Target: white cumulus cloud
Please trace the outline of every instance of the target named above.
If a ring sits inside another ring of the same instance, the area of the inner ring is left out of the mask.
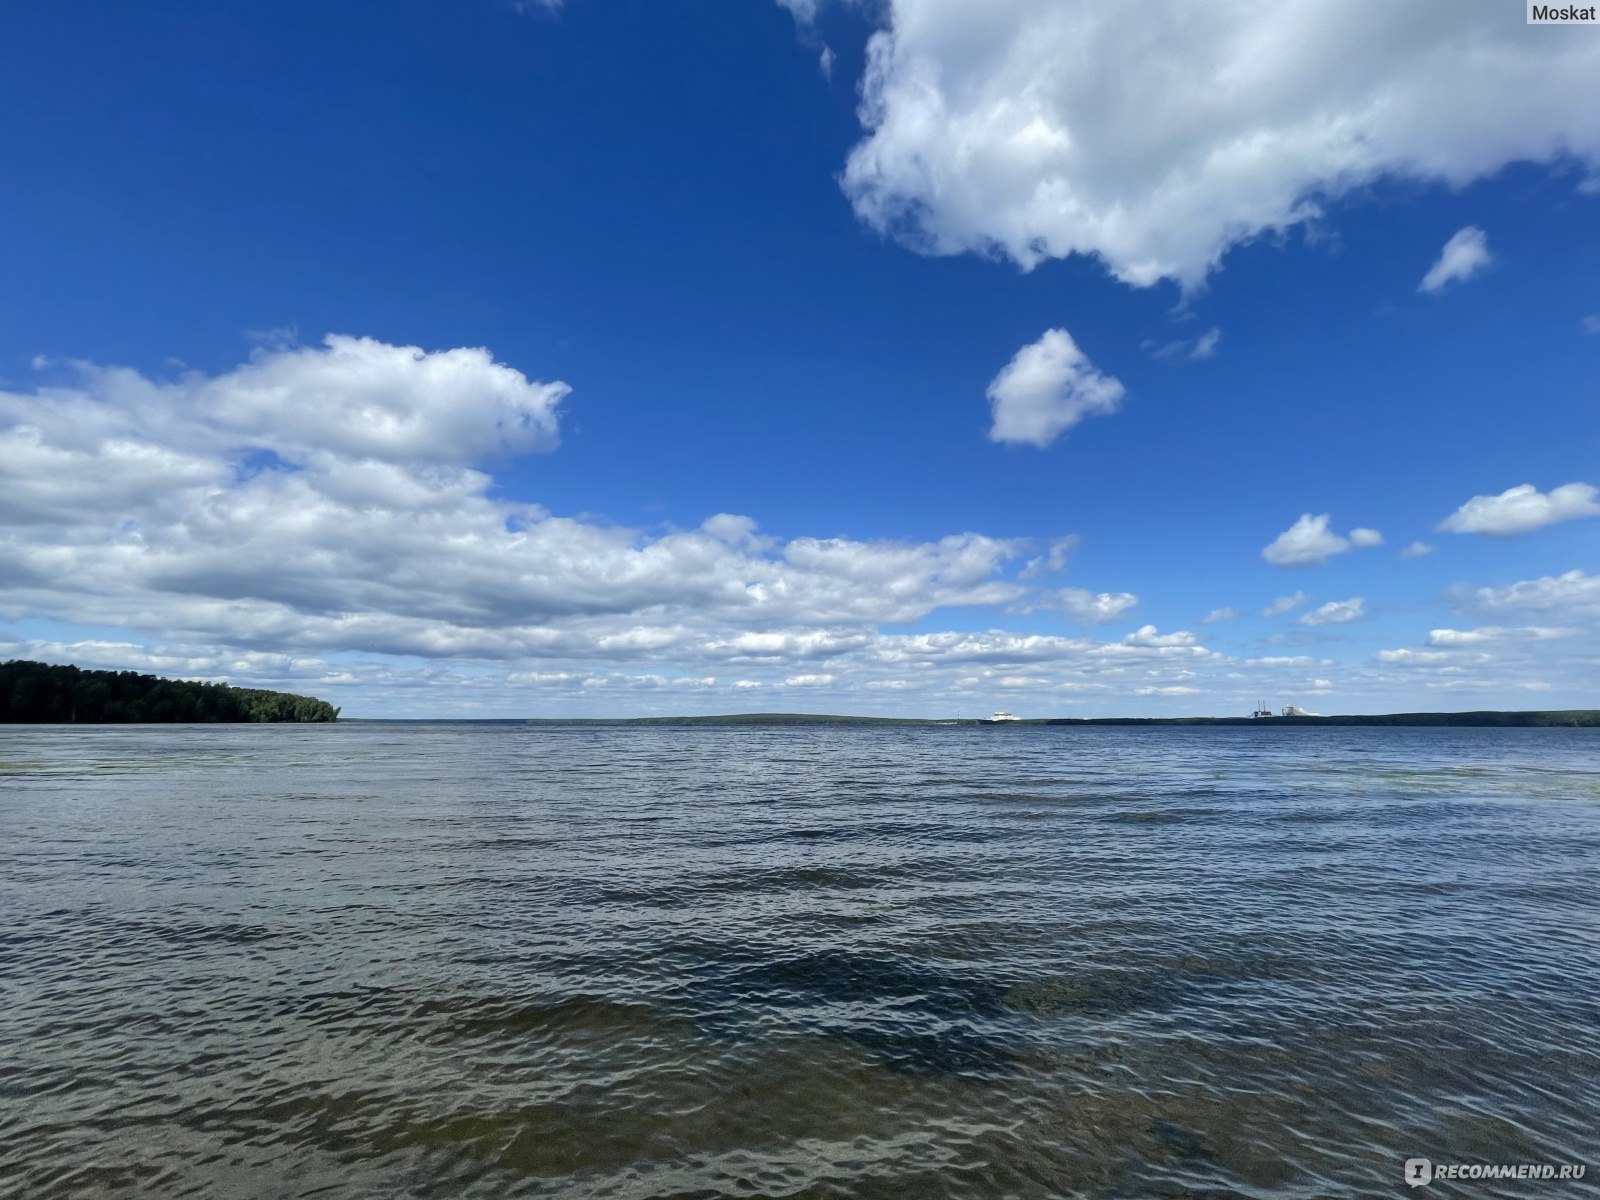
[[[235,371],[159,382],[122,369],[79,367],[71,385],[0,395],[0,598],[14,613],[305,650],[355,646],[422,657],[657,653],[728,625],[752,633],[789,624],[852,627],[918,619],[947,602],[995,604],[1014,602],[1025,590],[997,575],[1025,544],[963,533],[929,543],[761,537],[750,518],[718,513],[702,529],[645,536],[634,530],[553,515],[535,505],[497,498],[478,459],[554,447],[563,383],[535,383],[481,350],[424,351],[364,339],[331,337],[320,347],[263,349]]]
[[[1318,626],[1347,623],[1358,620],[1366,615],[1364,597],[1356,597],[1341,601],[1330,601],[1300,617],[1300,623],[1309,626]]]
[[[1466,606],[1491,612],[1510,611],[1545,612],[1576,617],[1600,617],[1600,575],[1590,575],[1577,568],[1559,575],[1521,581],[1505,586],[1476,588],[1461,595]]]
[[[1117,379],[1098,372],[1065,329],[1047,330],[1038,341],[1021,348],[990,384],[987,391],[993,417],[989,435],[992,441],[1029,444],[1044,448],[1085,417],[1115,413],[1126,391]]]
[[[1422,651],[1409,648],[1380,650],[1376,656],[1379,663],[1405,665],[1432,664],[1450,661],[1452,656],[1447,651]]]
[[[1348,536],[1337,535],[1330,527],[1330,514],[1313,515],[1307,512],[1262,551],[1262,557],[1270,564],[1281,567],[1323,564],[1331,557],[1354,549],[1379,545],[1383,540],[1379,531],[1363,528],[1352,529]]]
[[[1190,631],[1179,631],[1169,634],[1160,634],[1154,625],[1147,624],[1126,636],[1123,640],[1124,645],[1146,648],[1194,647],[1198,645],[1198,638]]]
[[[1450,283],[1464,281],[1476,274],[1493,260],[1488,247],[1485,231],[1475,226],[1468,226],[1455,233],[1445,244],[1438,257],[1419,284],[1418,291],[1426,293],[1437,293]]]
[[[1579,631],[1569,628],[1534,626],[1515,628],[1495,626],[1485,626],[1469,630],[1437,629],[1430,631],[1427,641],[1430,646],[1452,647],[1475,646],[1522,641],[1544,641],[1574,636]]]
[[[1235,244],[1316,219],[1334,198],[1386,176],[1463,185],[1513,162],[1578,158],[1593,170],[1600,161],[1600,107],[1577,102],[1600,76],[1600,39],[1530,36],[1522,10],[1501,0],[1424,0],[1398,5],[1160,0],[1128,6],[1077,0],[885,0],[883,29],[870,38],[860,111],[865,136],[848,157],[842,184],[858,215],[870,225],[925,253],[1002,255],[1027,268],[1076,253],[1098,256],[1118,279],[1141,287],[1165,278],[1195,288]],[[797,15],[814,5],[786,0]]]
[[[1440,530],[1457,533],[1473,533],[1501,536],[1530,532],[1548,525],[1582,517],[1600,516],[1600,504],[1597,500],[1597,489],[1589,484],[1574,482],[1554,488],[1548,493],[1541,493],[1531,484],[1520,485],[1493,496],[1474,496],[1440,524]]]
[[[1302,590],[1294,593],[1276,598],[1262,610],[1262,615],[1268,617],[1279,616],[1291,611],[1305,603],[1310,597]]]
[[[1138,603],[1138,597],[1131,593],[1097,593],[1077,588],[1066,588],[1056,591],[1049,601],[1049,605],[1059,609],[1075,621],[1085,624],[1098,624],[1111,621]]]

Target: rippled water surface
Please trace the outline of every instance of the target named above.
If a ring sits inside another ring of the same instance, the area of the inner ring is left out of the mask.
[[[1396,1195],[1404,1159],[1592,1164],[1586,1183],[1435,1186],[1412,1195],[1596,1195],[1600,1140],[1600,730],[1135,728],[717,728],[347,724],[298,727],[0,728],[0,1190],[30,1196],[1092,1197]]]

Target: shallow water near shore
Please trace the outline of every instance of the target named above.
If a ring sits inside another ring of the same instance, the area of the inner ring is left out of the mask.
[[[1600,729],[976,727],[714,728],[348,723],[328,726],[0,727],[0,1194],[64,1196],[385,1197],[1352,1197],[1403,1193],[1402,1161],[1590,1163],[1585,1182],[1432,1185],[1427,1195],[1600,1195]]]

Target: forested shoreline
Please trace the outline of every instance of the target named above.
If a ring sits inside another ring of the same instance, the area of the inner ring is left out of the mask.
[[[340,709],[314,697],[213,683],[169,679],[127,671],[92,670],[13,659],[0,665],[0,723],[235,723],[333,722]]]

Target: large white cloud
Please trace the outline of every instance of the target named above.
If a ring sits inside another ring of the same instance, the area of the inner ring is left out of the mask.
[[[992,413],[990,440],[1046,447],[1085,417],[1115,412],[1125,394],[1121,382],[1098,371],[1065,329],[1046,330],[1037,341],[1021,348],[991,383],[987,391]]]
[[[1600,40],[1579,32],[1528,28],[1521,7],[1501,0],[1423,0],[1401,5],[1225,0],[1204,4],[1173,0],[1118,5],[1076,0],[887,0],[885,27],[870,40],[860,115],[867,134],[848,158],[842,184],[860,217],[925,253],[1001,254],[1026,267],[1075,253],[1098,255],[1118,278],[1139,286],[1170,278],[1192,288],[1239,242],[1314,219],[1330,199],[1385,176],[1463,185],[1515,161],[1600,160],[1600,106],[1581,102],[1600,77]]]
[[[14,453],[89,452],[125,458],[149,452],[213,456],[220,452],[267,451],[299,463],[337,458],[457,466],[484,458],[554,449],[558,442],[558,406],[569,390],[566,384],[534,382],[481,349],[463,348],[431,353],[363,338],[329,336],[320,347],[261,348],[245,365],[213,378],[192,372],[172,381],[155,382],[127,369],[71,363],[75,386],[42,388],[40,398],[0,393],[0,419],[33,433],[9,446]],[[142,474],[146,464],[133,461],[132,468]]]
[[[1002,603],[1022,592],[996,575],[1022,545],[969,533],[922,544],[798,538],[779,546],[759,537],[748,519],[719,513],[701,529],[644,537],[635,531],[552,516],[536,506],[493,499],[478,459],[553,447],[563,383],[534,383],[481,350],[422,351],[363,339],[329,338],[322,348],[265,350],[231,373],[158,382],[118,369],[78,368],[72,385],[0,396],[0,550],[7,599],[49,614],[138,625],[158,594],[168,619],[205,634],[280,638],[291,623],[305,644],[364,643],[409,653],[486,652],[496,640],[511,648],[566,638],[584,618],[618,614],[712,612],[742,624],[912,621],[945,604]]]
[[[500,456],[554,446],[564,385],[530,380],[481,351],[424,351],[338,338],[320,347],[266,349],[235,371],[159,381],[118,369],[75,368],[35,393],[0,393],[0,654],[249,683],[323,695],[355,715],[485,715],[716,711],[764,707],[979,715],[999,703],[1032,714],[1136,711],[1136,697],[1200,696],[1192,711],[1249,711],[1261,689],[1289,696],[1320,692],[1313,669],[1370,709],[1392,708],[1393,679],[1288,656],[1247,666],[1184,632],[1146,626],[1103,638],[984,627],[1055,609],[1091,625],[1128,614],[1133,595],[1038,584],[1066,566],[1075,538],[1030,542],[969,532],[921,541],[768,536],[750,516],[716,512],[697,527],[646,531],[557,515],[514,497],[482,468]],[[1464,608],[1547,607],[1560,615],[1539,625],[1568,628],[1599,604],[1592,581],[1579,573],[1461,597]],[[1581,688],[1590,675],[1567,640],[1527,671]],[[1484,653],[1530,655],[1540,642],[1497,642]],[[48,636],[26,621],[50,618]]]
[[[448,677],[453,710],[514,703],[515,690],[613,695],[747,693],[751,690],[909,684],[920,694],[984,691],[1002,678],[1046,679],[1048,689],[1165,686],[1169,660],[1165,650],[1087,639],[992,633],[888,633],[948,608],[1006,613],[1061,607],[1085,621],[1110,620],[1135,602],[1128,592],[1038,591],[1028,581],[1062,570],[1076,538],[1033,543],[966,532],[922,542],[765,536],[751,517],[717,512],[696,528],[648,532],[558,515],[501,494],[484,461],[555,446],[565,384],[535,382],[481,350],[423,351],[365,339],[331,338],[318,348],[268,347],[231,372],[158,380],[120,369],[70,365],[59,382],[30,393],[0,393],[0,621],[40,618],[127,634],[52,641],[2,635],[0,651],[336,692],[364,679],[375,696],[402,696],[428,679]]]
[[[1600,516],[1599,491],[1592,485],[1575,482],[1553,488],[1548,494],[1539,492],[1532,484],[1518,485],[1497,495],[1472,497],[1438,526],[1442,531],[1503,536],[1530,532],[1548,525],[1582,517]]]
[[[1335,533],[1330,527],[1330,514],[1313,515],[1306,512],[1288,529],[1262,550],[1262,557],[1270,564],[1281,567],[1324,564],[1330,557],[1356,549],[1380,545],[1383,539],[1378,531],[1365,528],[1352,529],[1347,537]]]

